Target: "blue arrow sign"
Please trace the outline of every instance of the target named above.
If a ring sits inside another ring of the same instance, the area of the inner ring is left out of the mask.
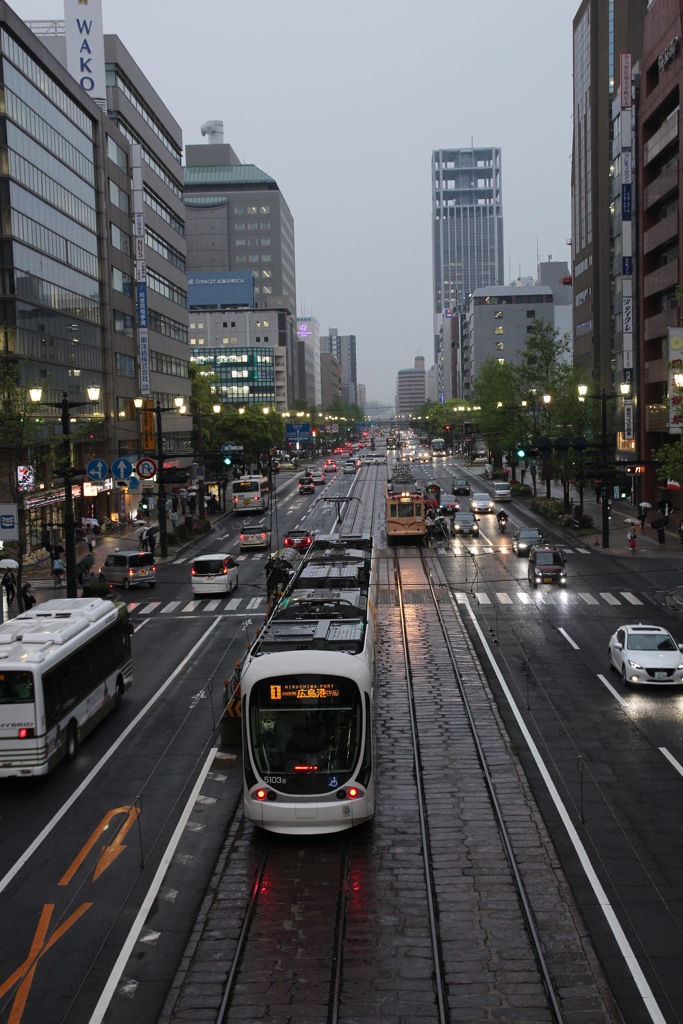
[[[108,470],[108,465],[103,459],[94,459],[89,461],[86,470],[88,477],[92,480],[101,481],[107,476]]]
[[[232,442],[226,442],[222,445],[221,452],[222,455],[228,455],[234,453],[239,453],[243,451],[243,446],[236,444]]]
[[[130,477],[127,481],[128,491],[137,491],[139,485],[139,481],[137,477]]]
[[[130,460],[126,458],[117,458],[112,465],[112,474],[116,480],[127,480],[133,474],[133,466]]]

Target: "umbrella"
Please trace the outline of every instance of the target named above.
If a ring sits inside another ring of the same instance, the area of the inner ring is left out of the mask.
[[[144,536],[146,537],[152,534],[155,534],[159,532],[159,527],[157,526],[149,526],[145,531]]]
[[[630,518],[625,518],[624,520],[624,524],[633,525],[637,525],[638,521],[636,519]]]
[[[653,529],[658,530],[664,526],[665,522],[663,517],[659,517],[652,521],[650,525]]]
[[[94,525],[99,526],[99,522],[97,519],[93,518],[87,518],[83,520],[83,524],[87,526],[88,525]]]
[[[18,569],[18,563],[16,560],[9,558],[4,559],[0,560],[0,569]]]
[[[640,502],[638,507],[645,509],[652,508],[651,504],[647,502]]]

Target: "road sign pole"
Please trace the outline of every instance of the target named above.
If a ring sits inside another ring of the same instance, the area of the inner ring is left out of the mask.
[[[64,524],[66,567],[67,598],[77,598],[76,556],[75,545],[75,526],[72,491],[70,445],[69,437],[70,431],[70,411],[67,392],[63,392],[61,410],[64,462],[64,485],[65,491]]]
[[[157,401],[156,410],[157,444],[157,458],[158,496],[157,505],[159,528],[160,556],[164,558],[168,556],[167,536],[166,499],[163,471],[163,447],[162,424],[162,409],[159,401]]]

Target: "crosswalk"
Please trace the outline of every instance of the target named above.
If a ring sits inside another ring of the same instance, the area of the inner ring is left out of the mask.
[[[265,597],[241,598],[234,598],[227,599],[213,599],[208,601],[196,600],[185,602],[179,600],[164,602],[157,601],[147,602],[130,602],[127,607],[129,613],[144,616],[148,616],[154,613],[163,614],[195,614],[208,612],[216,614],[243,613],[251,611],[265,610]]]
[[[467,597],[474,603],[491,606],[497,604],[503,606],[557,605],[561,606],[588,607],[629,605],[634,606],[644,606],[645,601],[630,591],[621,591],[616,594],[609,592],[592,593],[587,591],[565,590],[554,587],[530,592],[518,591],[480,591],[469,595],[457,594],[458,600],[466,601]],[[660,603],[650,597],[649,601],[656,604]]]
[[[458,555],[467,554],[471,555],[488,554],[510,555],[517,557],[509,542],[497,543],[495,544],[484,537],[476,539],[468,538],[465,543],[455,538],[450,548],[436,549],[438,554],[443,555],[450,551]],[[561,549],[566,556],[576,554],[591,556],[591,552],[588,548],[579,547]]]

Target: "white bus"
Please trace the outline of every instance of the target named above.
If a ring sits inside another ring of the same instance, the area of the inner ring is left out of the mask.
[[[444,439],[440,438],[433,438],[431,445],[431,453],[433,458],[446,456],[446,448]]]
[[[62,759],[74,760],[80,742],[108,712],[119,706],[124,693],[132,685],[131,631],[126,604],[95,598],[50,600],[0,625],[0,777],[45,775]]]
[[[269,508],[269,482],[266,476],[245,476],[240,479],[234,481],[232,485],[233,507],[234,511],[263,511]]]

